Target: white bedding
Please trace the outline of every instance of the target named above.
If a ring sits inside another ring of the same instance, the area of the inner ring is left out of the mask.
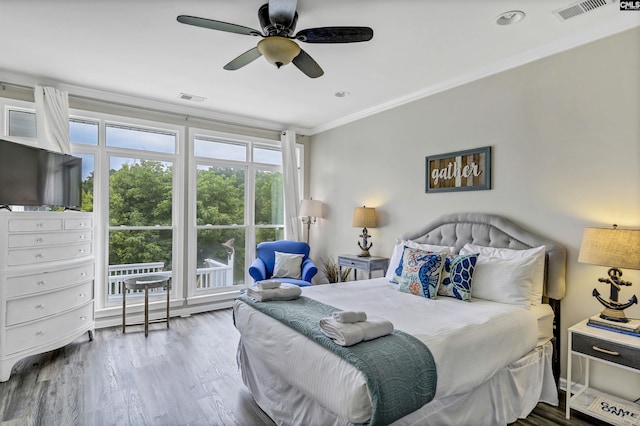
[[[431,300],[400,292],[384,278],[379,279],[303,288],[303,295],[341,309],[362,311],[390,320],[396,328],[415,336],[428,346],[434,357],[438,373],[436,400],[466,392],[484,382],[505,366],[519,359],[537,346],[539,334],[537,321],[548,314],[546,310],[527,310],[516,306],[475,299],[471,303],[445,297]],[[355,423],[367,421],[372,411],[364,377],[352,365],[277,321],[237,301],[234,305],[236,325],[242,334],[242,343],[251,354],[259,354],[260,362],[268,365],[272,372],[283,377],[288,382],[339,416]],[[328,365],[333,368],[317,368]]]

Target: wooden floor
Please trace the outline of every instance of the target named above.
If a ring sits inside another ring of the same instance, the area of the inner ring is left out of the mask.
[[[145,339],[142,327],[128,327],[125,336],[119,328],[96,330],[93,343],[85,336],[61,349],[23,359],[14,368],[10,380],[0,384],[0,426],[49,425],[226,425],[257,426],[274,424],[254,402],[243,383],[235,361],[235,353],[239,336],[232,323],[231,309],[172,319],[170,331],[166,329],[166,324],[151,324],[149,337]],[[541,403],[528,418],[518,421],[513,425],[587,425],[600,424],[579,413],[569,421],[564,419],[564,396],[560,407],[551,407]]]

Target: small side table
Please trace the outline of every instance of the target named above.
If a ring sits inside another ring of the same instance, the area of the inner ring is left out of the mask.
[[[378,257],[374,256],[366,257],[359,257],[356,255],[339,255],[337,258],[339,267],[338,282],[341,282],[342,272],[342,267],[348,267],[353,268],[354,274],[354,280],[357,280],[357,269],[368,271],[368,278],[371,279],[371,272],[377,270],[382,270],[385,275],[391,259],[384,257]]]
[[[149,308],[148,304],[149,298],[149,289],[163,287],[166,289],[167,296],[166,313],[166,319],[153,320],[151,323],[162,322],[166,322],[169,329],[170,311],[169,313],[170,304],[171,277],[162,275],[147,275],[149,276],[144,276],[126,279],[123,284],[123,299],[122,314],[123,318],[122,327],[123,333],[126,333],[126,326],[137,325],[144,324],[145,337],[148,337],[149,322]],[[144,305],[144,323],[128,324],[126,322],[126,299],[127,289],[136,290],[144,290],[145,294]]]
[[[573,409],[589,415],[605,422],[623,425],[622,419],[619,423],[613,419],[597,412],[591,411],[588,407],[599,397],[604,397],[618,404],[633,406],[631,402],[613,395],[608,394],[592,387],[590,383],[590,362],[604,363],[630,372],[640,373],[640,337],[633,336],[593,327],[587,325],[586,319],[568,329],[567,381],[566,398],[566,418],[570,420],[570,410]],[[579,357],[585,359],[584,383],[577,391],[573,390],[572,375],[572,357]]]

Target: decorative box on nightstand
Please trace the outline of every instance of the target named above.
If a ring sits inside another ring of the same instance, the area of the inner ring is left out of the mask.
[[[609,423],[623,425],[640,425],[640,405],[625,400],[590,387],[589,378],[590,361],[600,362],[636,373],[640,373],[640,337],[625,334],[593,327],[587,325],[587,319],[568,329],[568,354],[567,367],[566,418],[570,419],[570,410],[574,409]],[[586,361],[584,376],[584,383],[578,392],[572,391],[572,358],[575,356],[583,357]]]
[[[338,276],[339,282],[341,281],[342,271],[342,267],[354,268],[354,280],[357,280],[357,274],[356,270],[359,269],[364,270],[368,272],[368,278],[371,279],[372,275],[372,271],[378,270],[382,270],[385,275],[391,259],[388,258],[371,256],[369,257],[361,257],[354,255],[340,255],[336,258],[338,259],[339,272]]]

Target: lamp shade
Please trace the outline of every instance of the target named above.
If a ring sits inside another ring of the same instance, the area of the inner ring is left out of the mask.
[[[614,228],[585,228],[579,255],[578,262],[611,267],[640,270],[640,230],[628,230],[616,229],[614,225]]]
[[[300,217],[310,217],[323,218],[323,203],[320,201],[311,199],[307,200],[306,199],[301,201],[299,212]]]
[[[290,63],[300,52],[300,47],[293,41],[287,38],[276,36],[271,36],[262,39],[258,44],[257,47],[259,51],[265,58],[269,62],[279,67]]]
[[[368,208],[363,206],[355,208],[353,216],[352,227],[372,228],[376,228],[376,219],[375,208]]]

